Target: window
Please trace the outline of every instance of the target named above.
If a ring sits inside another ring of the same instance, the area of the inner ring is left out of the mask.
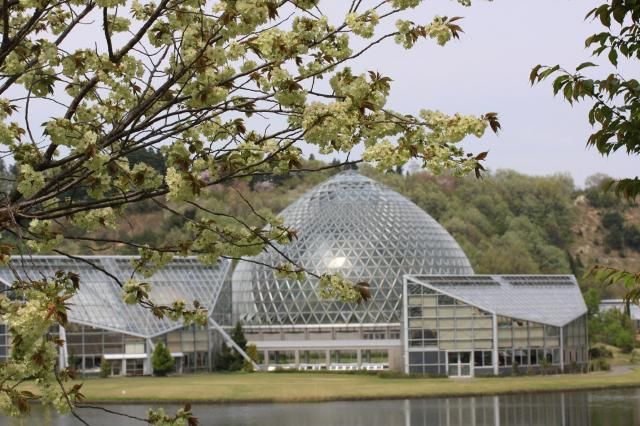
[[[455,304],[455,300],[452,297],[444,295],[439,295],[438,298],[438,304],[441,305],[453,305]]]
[[[494,363],[492,361],[493,355],[491,351],[484,351],[483,354],[483,362],[484,366],[490,366]]]
[[[529,364],[528,355],[528,351],[527,349],[523,349],[521,350],[516,350],[515,349],[513,358],[514,364],[523,365],[527,365]]]
[[[411,329],[409,338],[412,340],[421,340],[422,338],[422,330],[420,329]]]
[[[408,316],[411,317],[422,317],[422,308],[420,307],[412,306],[414,307],[409,307]]]
[[[512,351],[507,349],[499,352],[499,358],[498,363],[499,361],[499,366],[511,366],[512,364]]]
[[[438,335],[436,330],[429,329],[425,329],[424,331],[423,329],[424,342],[424,346],[437,346],[437,339]]]
[[[492,352],[490,351],[475,351],[474,354],[474,363],[475,367],[491,367],[492,365]]]
[[[432,329],[427,329],[423,330],[424,339],[437,339],[437,331]]]
[[[423,356],[422,352],[409,352],[409,363],[412,364],[422,364],[423,362]]]
[[[384,331],[380,331],[378,332],[364,332],[363,334],[363,338],[367,340],[381,340],[386,338],[385,333]]]
[[[511,323],[511,319],[506,317],[500,316],[498,316],[497,320],[497,324],[498,328],[507,328],[511,327],[512,321]]]
[[[438,364],[439,360],[438,359],[438,352],[434,351],[427,351],[429,352],[424,352],[424,363],[427,364]]]
[[[545,326],[545,334],[550,337],[555,337],[559,336],[559,328],[557,327],[549,326]]]

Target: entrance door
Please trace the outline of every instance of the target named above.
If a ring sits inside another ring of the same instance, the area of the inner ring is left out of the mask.
[[[455,352],[448,352],[448,377],[472,377],[472,357],[470,351],[457,351]]]

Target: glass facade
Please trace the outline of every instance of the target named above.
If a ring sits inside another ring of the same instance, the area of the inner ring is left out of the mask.
[[[407,289],[407,340],[409,373],[433,375],[442,375],[469,376],[472,363],[478,368],[492,367],[493,331],[493,316],[488,312],[460,301],[450,296],[442,294],[428,287],[417,284],[408,284]]]
[[[137,305],[127,305],[122,299],[122,290],[119,283],[113,277],[123,283],[132,277],[151,284],[150,298],[155,302],[161,304],[171,303],[176,300],[185,300],[188,309],[195,300],[212,311],[212,316],[225,321],[221,324],[230,325],[230,311],[228,303],[229,284],[231,261],[224,260],[213,266],[202,265],[196,258],[176,258],[150,277],[146,277],[136,271],[133,263],[137,257],[129,256],[89,256],[78,259],[71,259],[61,256],[33,256],[28,258],[12,260],[11,268],[0,268],[0,282],[8,286],[16,280],[15,270],[23,280],[31,277],[52,276],[59,270],[77,273],[80,277],[80,287],[78,292],[70,301],[73,306],[69,313],[69,321],[141,337],[153,337],[182,327],[180,322],[173,321],[167,318],[157,319],[150,310]],[[227,304],[218,311],[213,307],[218,307],[217,301],[221,294],[227,298]]]
[[[367,282],[370,286],[372,299],[360,305],[338,303],[321,299],[316,292],[316,283],[312,278],[301,281],[278,279],[272,268],[256,264],[279,265],[285,260],[273,249],[251,259],[258,263],[240,262],[233,275],[233,292],[234,314],[247,325],[400,323],[402,280],[403,274],[473,274],[467,257],[449,233],[430,216],[409,200],[386,187],[352,170],[338,174],[307,193],[283,211],[281,215],[286,225],[297,230],[297,238],[290,244],[278,247],[286,256],[316,274],[339,273],[354,282]]]
[[[405,346],[407,350],[405,368],[408,373],[432,375],[463,376],[522,373],[544,370],[583,371],[588,363],[586,317],[584,312],[566,325],[556,326],[528,320],[515,318],[461,300],[450,294],[445,294],[439,289],[409,280],[406,286],[406,297],[407,305],[404,311],[406,328]],[[463,277],[430,277],[431,282],[438,282],[449,289],[455,285],[464,287],[475,286],[474,291],[490,285],[495,298],[500,296],[496,277],[492,282],[485,277]],[[577,298],[563,300],[566,305],[576,304],[584,308],[584,303],[578,291]],[[535,316],[536,305],[535,300],[530,300],[531,316]],[[526,288],[527,296],[532,288]],[[537,292],[545,292],[541,287]],[[417,281],[425,277],[416,277]]]
[[[80,259],[71,259],[60,256],[33,256],[28,258],[12,260],[11,268],[0,268],[0,283],[9,286],[17,278],[13,271],[17,272],[19,278],[51,276],[58,270],[77,272],[81,278],[79,292],[70,300],[69,323],[65,330],[67,363],[79,371],[89,374],[98,374],[102,360],[106,358],[111,366],[112,374],[142,374],[141,369],[151,350],[149,341],[162,341],[177,358],[176,371],[205,371],[210,369],[213,343],[208,327],[183,327],[182,323],[166,319],[157,319],[149,310],[137,305],[126,305],[122,299],[122,291],[115,277],[124,282],[132,276],[151,284],[151,299],[158,304],[167,304],[177,300],[184,300],[188,307],[196,300],[203,306],[210,308],[210,317],[222,325],[231,325],[231,286],[230,274],[231,262],[226,260],[212,266],[204,266],[194,258],[177,258],[148,278],[137,273],[133,264],[137,257],[129,256],[91,256]],[[10,349],[5,325],[0,324],[0,361],[8,356]]]

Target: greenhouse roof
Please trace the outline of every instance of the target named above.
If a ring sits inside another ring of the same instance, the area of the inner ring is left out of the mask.
[[[27,256],[11,260],[11,267],[0,267],[0,283],[9,286],[16,278],[16,272],[21,279],[40,279],[53,276],[57,271],[74,272],[80,275],[80,287],[78,293],[70,299],[71,305],[69,315],[70,322],[147,338],[163,334],[169,331],[183,327],[182,322],[156,318],[149,310],[137,305],[127,305],[122,298],[122,289],[114,277],[123,283],[132,277],[151,284],[150,299],[159,304],[168,304],[179,299],[184,300],[190,309],[195,299],[208,310],[211,315],[223,288],[231,266],[231,261],[224,260],[213,266],[202,265],[196,258],[176,258],[148,279],[135,272],[132,261],[138,257],[130,256],[87,256],[72,258],[61,256]]]
[[[485,275],[449,276],[407,275],[407,292],[411,296],[413,284],[424,285],[449,296],[498,315],[560,327],[588,312],[575,277],[571,275]]]
[[[473,270],[464,252],[451,235],[433,218],[410,200],[386,186],[355,171],[344,171],[323,182],[303,195],[280,214],[285,225],[297,230],[297,238],[277,250],[269,249],[252,258],[239,262],[233,277],[233,295],[234,311],[245,324],[269,325],[310,324],[395,323],[400,321],[402,290],[402,277],[406,274],[472,274]],[[372,298],[365,304],[347,304],[324,300],[318,294],[316,280],[311,276],[301,281],[282,278],[269,266],[285,262],[281,253],[314,274],[338,273],[352,282],[369,282]]]

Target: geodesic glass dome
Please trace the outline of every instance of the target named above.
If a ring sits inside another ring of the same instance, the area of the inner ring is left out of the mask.
[[[307,269],[318,274],[338,272],[354,282],[369,282],[372,297],[369,301],[356,305],[324,300],[317,293],[317,279],[311,278],[301,281],[278,279],[271,268],[258,264],[275,265],[282,264],[285,260],[273,249],[255,257],[239,262],[232,279],[234,315],[246,325],[264,325],[360,323],[362,324],[400,322],[403,274],[438,274],[465,275],[474,274],[466,255],[450,234],[430,216],[409,200],[381,184],[354,171],[345,171],[331,178],[305,194],[281,213],[286,225],[297,230],[299,238],[290,244],[279,247],[286,255]]]

